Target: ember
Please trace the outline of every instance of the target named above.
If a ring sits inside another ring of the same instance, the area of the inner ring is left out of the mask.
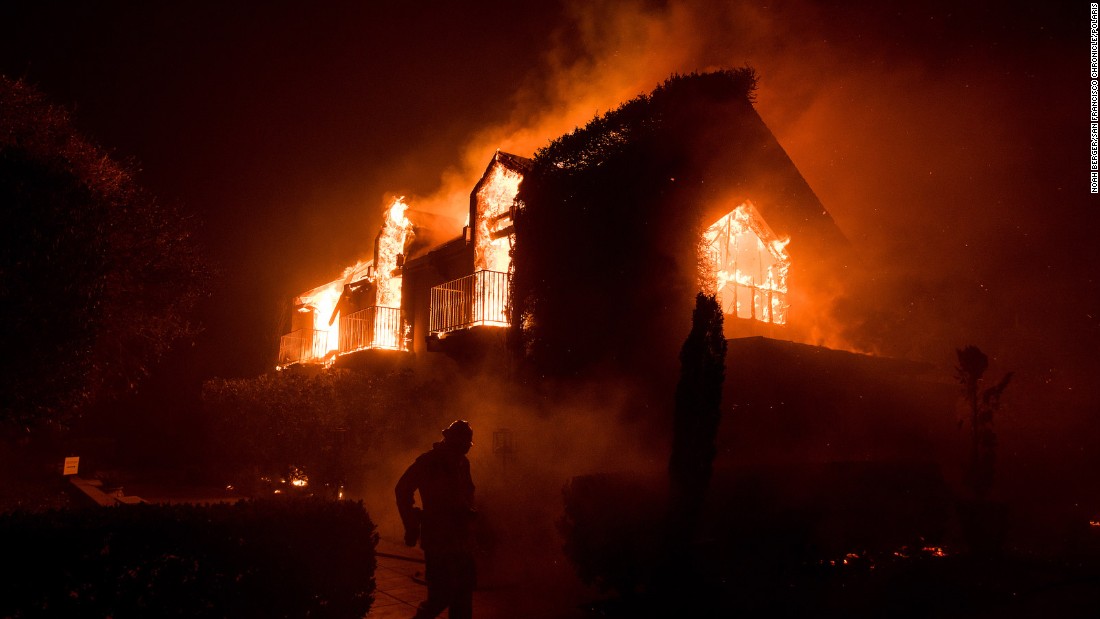
[[[929,546],[922,548],[922,552],[930,556],[935,557],[946,557],[947,553],[945,551],[942,547],[934,546]]]

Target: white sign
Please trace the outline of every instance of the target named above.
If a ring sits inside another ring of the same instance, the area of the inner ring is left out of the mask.
[[[79,457],[66,457],[64,460],[63,475],[75,475],[78,473]]]

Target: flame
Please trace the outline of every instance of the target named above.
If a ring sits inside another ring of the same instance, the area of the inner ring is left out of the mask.
[[[927,546],[922,548],[923,552],[928,554],[933,557],[946,557],[947,553],[945,551],[942,547],[934,546]]]
[[[301,355],[288,358],[285,364],[304,363],[321,363],[327,366],[335,361],[336,356],[368,348],[384,348],[403,351],[408,329],[400,318],[403,254],[407,243],[412,237],[412,226],[405,214],[408,208],[403,197],[398,197],[387,207],[376,241],[374,260],[359,261],[343,270],[340,277],[299,295],[296,301],[298,312],[311,316],[310,327],[297,336],[310,339]],[[349,311],[355,305],[340,304],[346,289],[351,284],[374,285],[373,306],[359,309],[366,310],[370,317],[362,320],[360,312]],[[346,323],[354,327],[346,338],[341,338],[341,320],[357,315],[357,321]],[[364,330],[362,323],[373,325]]]
[[[702,247],[708,270],[703,277],[702,288],[717,295],[725,313],[769,323],[785,324],[787,320],[786,292],[790,258],[786,250],[790,238],[779,239],[766,224],[751,201],[746,201],[709,226],[703,234]]]
[[[502,285],[500,276],[494,273],[508,273],[511,268],[511,252],[515,239],[512,217],[512,206],[523,178],[522,174],[506,167],[498,161],[494,165],[476,194],[474,208],[476,220],[475,239],[475,268],[473,310],[477,325],[496,326],[508,326],[510,322],[506,312],[508,303],[506,279]]]
[[[283,484],[288,482],[293,486],[298,488],[302,488],[308,485],[309,481],[309,477],[301,467],[293,466],[289,469],[288,479],[281,480]]]
[[[410,229],[411,225],[405,214],[408,207],[403,197],[397,197],[388,210],[378,237],[376,257],[375,281],[377,288],[377,306],[382,307],[401,308],[401,285],[402,279],[399,269],[405,246],[411,236]]]
[[[316,332],[325,334],[324,337],[315,338],[311,353],[311,360],[315,361],[324,360],[331,361],[339,347],[339,319],[333,319],[336,308],[344,289],[344,285],[365,278],[372,265],[371,261],[358,261],[353,265],[345,268],[340,277],[299,295],[295,302],[300,313],[312,313],[312,329]]]
[[[475,271],[484,270],[508,272],[511,265],[510,250],[514,241],[514,234],[512,230],[511,208],[523,178],[521,174],[497,163],[476,195]]]

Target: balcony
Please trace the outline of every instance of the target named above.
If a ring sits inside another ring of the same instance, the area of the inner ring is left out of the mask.
[[[278,363],[278,367],[286,367],[297,364],[316,363],[322,363],[328,351],[328,332],[314,329],[299,329],[281,337]]]
[[[440,335],[459,330],[480,326],[508,327],[510,323],[508,319],[509,292],[509,278],[507,273],[494,271],[483,270],[470,275],[433,287],[431,291],[431,303],[429,327],[431,335]]]
[[[404,327],[400,308],[373,306],[341,317],[339,331],[339,353],[344,354],[369,349],[406,350]]]

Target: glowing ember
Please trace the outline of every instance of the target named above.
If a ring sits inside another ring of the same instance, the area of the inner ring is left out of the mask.
[[[1092,527],[1100,527],[1100,520],[1090,520],[1088,524]]]
[[[922,548],[922,552],[923,552],[933,557],[946,557],[947,554],[942,547],[934,546],[927,546]]]
[[[791,262],[786,247],[790,240],[778,238],[761,217],[751,201],[746,201],[708,227],[702,237],[702,253],[707,269],[702,282],[704,291],[717,294],[725,314],[768,323],[785,324],[787,319],[787,276]]]
[[[308,486],[309,479],[304,470],[296,466],[291,466],[286,479],[280,480],[284,484],[288,482],[293,486],[297,488],[302,488]]]

